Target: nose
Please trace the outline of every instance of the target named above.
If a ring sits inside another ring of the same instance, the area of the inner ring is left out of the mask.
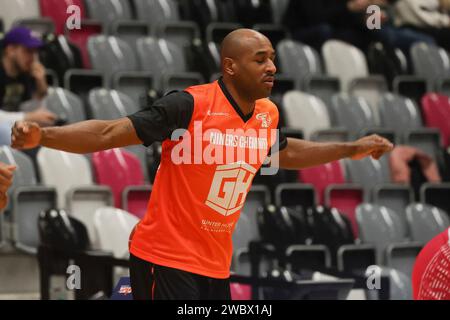
[[[272,75],[276,73],[277,69],[273,60],[269,59],[267,60],[269,61],[266,67],[266,73],[268,74],[272,74]]]

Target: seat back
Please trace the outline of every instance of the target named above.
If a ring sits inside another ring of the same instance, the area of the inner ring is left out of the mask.
[[[40,7],[40,11],[42,16],[51,18],[55,24],[56,30],[55,30],[58,35],[63,34],[67,20],[66,12],[68,7],[74,5],[78,7],[80,11],[81,18],[86,18],[86,13],[83,0],[39,0]]]
[[[13,0],[9,1],[0,1],[0,16],[3,20],[4,30],[8,31],[13,25],[16,20],[27,18],[36,18],[40,16],[39,9],[39,5],[38,0]]]
[[[66,208],[66,195],[67,191],[74,187],[87,186],[93,185],[92,172],[89,161],[85,156],[53,149],[42,147],[37,154],[37,162],[40,173],[42,184],[49,186],[53,186],[57,189],[58,195],[58,208]],[[75,174],[66,174],[69,172],[77,173]]]
[[[94,153],[92,157],[92,162],[97,183],[110,186],[113,192],[116,207],[121,208],[122,206],[122,192],[126,186],[135,185],[144,185],[144,177],[139,159],[131,153],[122,149],[111,149]]]
[[[128,248],[129,237],[133,229],[139,221],[137,217],[123,210],[106,206],[105,208],[100,208],[96,210],[94,218],[94,224],[98,235],[99,243],[99,248],[102,250],[112,252],[114,257],[120,259],[128,259],[129,255],[129,246]]]
[[[443,141],[444,146],[446,147],[450,146],[450,99],[448,96],[432,93],[430,93],[425,95],[422,99],[422,111],[423,111],[425,126],[433,128],[437,128],[440,130]]]
[[[94,1],[85,1],[87,8],[88,13],[90,18],[96,20],[100,21],[107,27],[115,21],[120,20],[128,20],[132,19],[132,15],[131,8],[129,1],[125,0],[98,0]]]
[[[436,85],[437,81],[443,78],[450,77],[450,59],[448,53],[443,49],[439,47],[421,42],[413,44],[410,50],[412,63],[415,74],[426,78],[433,87]]]
[[[322,48],[322,54],[324,58],[326,69],[328,74],[340,78],[343,91],[347,91],[350,87],[351,82],[356,78],[362,77],[366,77],[369,75],[367,62],[363,52],[361,50],[354,46],[339,40],[330,40],[325,42]]]
[[[88,39],[88,48],[91,64],[94,69],[101,71],[110,76],[119,71],[132,71],[137,70],[137,63],[134,51],[126,42],[116,37],[110,36],[99,35],[97,36],[93,36]]]
[[[102,88],[100,89],[94,89],[89,92],[89,104],[91,108],[92,117],[95,119],[107,120],[111,120],[121,118],[134,113],[138,111],[139,109],[135,101],[123,93],[116,90],[109,90]]]
[[[422,121],[420,111],[413,100],[402,96],[390,93],[386,93],[381,98],[379,107],[381,122],[382,126],[388,129],[395,130],[398,135],[402,135],[406,131],[413,129],[418,129],[422,127]]]
[[[328,129],[330,126],[330,120],[327,109],[323,102],[318,97],[298,91],[289,91],[283,95],[283,107],[286,120],[286,125],[291,128],[304,130],[305,139],[309,139],[314,132],[323,129]]]
[[[149,22],[153,29],[154,28],[158,27],[162,24],[169,22],[175,22],[180,20],[179,14],[179,10],[177,1],[171,0],[133,0],[137,15],[137,19],[141,21]]]
[[[407,232],[407,228],[398,215],[392,210],[386,207],[365,203],[357,207],[356,214],[359,230],[360,239],[365,243],[372,244],[376,247],[378,263],[386,263],[385,256],[385,251],[388,245],[394,243],[400,243],[405,241]]]
[[[86,116],[85,111],[82,100],[76,95],[65,89],[58,87],[50,87],[47,95],[45,98],[44,103],[46,107],[49,111],[53,112],[58,115],[58,118],[68,124],[82,121],[86,120]]]
[[[406,212],[410,233],[412,240],[421,242],[425,244],[440,233],[447,229],[450,225],[449,216],[442,210],[436,207],[419,203],[408,205]]]

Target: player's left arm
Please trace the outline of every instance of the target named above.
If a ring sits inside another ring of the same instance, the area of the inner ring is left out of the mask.
[[[278,153],[279,161],[278,167],[285,169],[292,169],[296,170],[311,167],[346,158],[350,158],[356,160],[361,159],[367,156],[371,156],[377,160],[382,157],[385,153],[390,152],[393,148],[393,144],[386,139],[376,135],[371,135],[352,142],[315,142],[291,138],[287,138],[287,146]]]

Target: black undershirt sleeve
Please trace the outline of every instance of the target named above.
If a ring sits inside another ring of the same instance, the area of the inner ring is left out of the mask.
[[[187,129],[191,120],[194,108],[194,100],[192,95],[184,91],[179,92],[173,92],[156,101],[153,105],[145,108],[129,116],[128,117],[132,122],[138,136],[145,146],[149,146],[154,142],[158,141],[161,142],[170,138],[173,132],[177,129]]]

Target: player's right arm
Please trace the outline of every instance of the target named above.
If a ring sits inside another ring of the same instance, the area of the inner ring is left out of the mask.
[[[137,135],[132,121],[127,117],[115,120],[90,120],[60,127],[51,127],[41,128],[36,122],[17,121],[12,128],[11,144],[13,148],[20,149],[28,149],[36,147],[40,145],[46,147],[74,153],[90,153],[103,150],[131,145],[141,144],[142,142]]]

